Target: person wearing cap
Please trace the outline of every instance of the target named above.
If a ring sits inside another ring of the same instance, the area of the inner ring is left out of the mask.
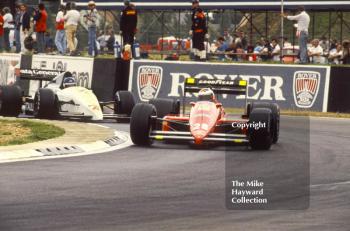
[[[48,15],[45,9],[45,7],[43,3],[40,3],[38,6],[38,10],[36,10],[34,15],[35,27],[36,37],[37,43],[38,53],[44,53],[45,51],[45,34],[47,27],[47,21]]]
[[[123,42],[124,45],[128,44],[132,46],[134,42],[135,32],[136,34],[137,28],[137,10],[136,10],[134,5],[129,2],[131,1],[124,1],[125,8],[122,12],[120,22],[120,30],[122,34]]]
[[[207,31],[206,19],[204,11],[199,7],[199,2],[198,0],[194,0],[193,2],[192,0],[192,25],[191,29],[189,33],[192,38],[192,47],[194,55],[196,60],[205,60],[206,58],[206,52],[204,42],[204,40],[209,38]]]
[[[60,5],[59,10],[56,16],[56,29],[55,44],[59,53],[59,54],[63,55],[66,53],[67,45],[66,36],[64,28],[64,17],[65,5],[61,4],[63,5]]]
[[[71,56],[73,56],[77,55],[75,42],[75,38],[77,29],[80,19],[80,15],[79,11],[76,10],[76,7],[74,2],[70,2],[70,4],[65,7],[67,7],[67,11],[65,15],[64,14],[65,26],[66,33],[68,48]]]
[[[88,54],[91,56],[97,56],[98,50],[97,51],[96,40],[96,31],[97,27],[98,13],[96,9],[96,5],[94,1],[89,1],[88,4],[89,10],[87,14],[85,15],[84,16],[84,20],[88,27]]]
[[[306,12],[303,6],[299,6],[298,8],[299,14],[298,14],[294,16],[288,16],[287,14],[283,14],[281,15],[289,20],[292,20],[297,21],[297,34],[296,34],[299,39],[300,60],[300,63],[304,64],[308,62],[307,46],[308,36],[308,29],[310,21],[310,17]]]

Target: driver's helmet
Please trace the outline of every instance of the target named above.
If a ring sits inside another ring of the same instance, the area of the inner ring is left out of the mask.
[[[65,77],[63,81],[63,88],[67,88],[69,87],[76,86],[76,83],[75,78],[71,77]]]
[[[199,91],[198,96],[199,101],[211,101],[215,99],[215,96],[213,91],[209,88],[204,88]]]

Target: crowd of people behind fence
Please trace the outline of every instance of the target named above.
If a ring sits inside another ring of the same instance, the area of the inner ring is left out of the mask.
[[[222,61],[239,61],[270,62],[276,62],[299,63],[299,46],[290,43],[286,37],[281,41],[276,38],[269,40],[263,37],[253,45],[248,44],[248,40],[243,31],[236,32],[234,37],[227,31],[225,31],[223,35],[218,37],[212,44],[208,44],[209,55],[213,56]],[[320,64],[350,64],[349,50],[350,46],[350,41],[345,39],[342,43],[333,38],[329,40],[324,37],[317,39],[310,39],[307,44],[307,52],[309,63]],[[281,46],[283,43],[283,48],[281,53]]]
[[[88,54],[96,57],[101,50],[112,52],[116,40],[114,30],[97,31],[98,12],[94,1],[89,1],[87,14],[83,15],[76,9],[74,2],[59,7],[55,20],[56,33],[53,38],[47,27],[48,14],[43,3],[38,4],[36,9],[30,12],[25,4],[18,4],[13,16],[9,7],[4,7],[0,12],[0,51],[21,53],[30,49],[36,53],[56,53],[62,55],[81,55],[77,50],[78,41],[76,37],[77,29],[82,17],[88,28]],[[193,0],[193,9],[192,19],[193,23],[190,33],[192,40],[194,55],[201,59],[209,57],[224,61],[229,60],[233,61],[268,62],[277,62],[296,63],[300,62],[299,46],[290,43],[286,37],[281,42],[279,37],[270,39],[262,38],[254,44],[250,44],[246,35],[243,31],[230,31],[226,30],[210,44],[204,13],[199,7],[199,1]],[[307,62],[318,64],[350,64],[350,40],[340,42],[334,39],[323,38],[308,40],[307,47]],[[137,30],[137,12],[134,5],[125,0],[125,8],[121,17],[120,33],[126,41],[134,42],[134,37]],[[290,20],[299,20],[298,16],[292,16],[282,15]],[[301,7],[300,15],[308,18],[307,12]]]

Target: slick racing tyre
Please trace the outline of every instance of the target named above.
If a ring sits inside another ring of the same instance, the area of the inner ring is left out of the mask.
[[[22,91],[20,87],[16,85],[12,85],[10,86],[1,86],[0,89],[0,115],[4,116],[8,116],[15,117],[19,115],[21,111],[21,108],[23,104],[22,95]]]
[[[266,108],[256,108],[251,111],[249,119],[249,124],[250,126],[248,131],[250,144],[253,150],[267,150],[271,148],[273,136],[272,138],[272,113],[270,109]],[[263,125],[258,127],[256,127],[252,125],[257,125],[255,124]]]
[[[49,119],[53,119],[58,116],[59,112],[59,109],[58,100],[55,94],[51,89],[45,88],[41,88],[36,94],[34,100],[34,116],[40,118]]]
[[[277,143],[277,142],[279,138],[280,117],[280,110],[279,106],[275,103],[254,102],[253,102],[250,106],[250,111],[251,111],[255,108],[269,108],[272,112],[272,124],[273,142],[274,144]]]
[[[162,118],[167,115],[172,114],[172,115],[176,115],[180,113],[180,101],[175,99],[168,99],[160,98],[157,98],[149,100],[149,104],[151,104],[155,106],[157,112],[157,116],[160,118]]]
[[[140,103],[136,104],[133,110],[132,109],[130,124],[130,133],[131,139],[134,144],[144,146],[148,146],[152,144],[152,140],[150,138],[150,133],[152,130],[152,126],[153,122],[151,117],[157,115],[156,109],[153,105],[144,103]]]
[[[131,92],[127,91],[117,91],[115,95],[114,113],[117,114],[125,114],[128,116],[130,116],[134,106],[135,106],[135,100],[134,96]]]

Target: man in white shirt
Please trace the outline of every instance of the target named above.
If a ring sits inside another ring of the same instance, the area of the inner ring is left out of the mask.
[[[305,11],[304,7],[299,5],[298,10],[300,13],[294,16],[289,16],[285,14],[281,15],[284,17],[288,19],[289,20],[293,20],[297,21],[297,36],[299,39],[300,60],[300,63],[304,64],[307,63],[307,50],[308,30],[310,21],[310,17],[309,16]]]
[[[272,40],[271,44],[273,49],[271,54],[272,56],[272,60],[275,62],[280,62],[280,51],[281,53],[280,45],[279,45],[277,40],[276,39],[272,39]]]
[[[313,63],[321,64],[324,63],[324,57],[322,56],[323,54],[323,48],[319,45],[319,41],[318,39],[314,39],[312,42],[312,47],[308,49],[308,54],[310,58],[310,61]]]
[[[340,64],[342,63],[340,59],[343,56],[342,45],[338,44],[335,49],[330,50],[328,59],[331,64]]]
[[[66,13],[64,16],[65,23],[65,27],[67,40],[68,46],[70,53],[70,55],[76,55],[75,37],[77,29],[80,19],[80,13],[76,9],[75,3],[72,2],[72,3],[66,5],[68,11]]]
[[[64,27],[64,17],[65,5],[61,5],[57,14],[56,19],[56,29],[55,44],[59,53],[63,55],[66,53],[67,42],[66,35]]]
[[[10,51],[10,40],[9,38],[10,30],[14,28],[13,21],[13,16],[12,16],[10,8],[6,7],[5,6],[3,10],[4,14],[3,18],[4,20],[4,26],[3,24],[4,32],[4,41],[5,49],[7,52]]]

